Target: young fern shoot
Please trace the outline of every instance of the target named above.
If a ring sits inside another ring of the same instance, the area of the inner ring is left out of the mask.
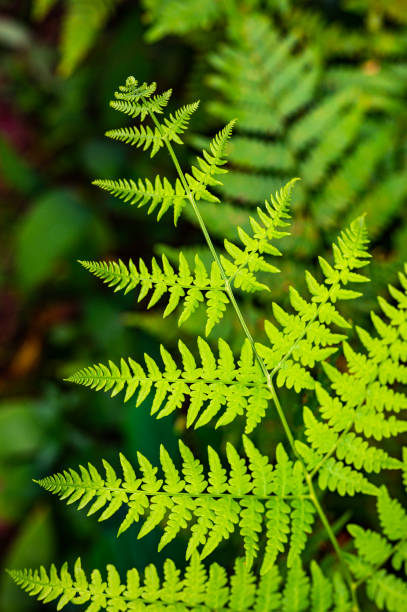
[[[269,275],[277,273],[278,241],[288,233],[291,197],[296,178],[285,185],[249,218],[248,229],[237,228],[236,243],[225,239],[223,252],[217,252],[199,210],[199,200],[219,202],[216,189],[225,170],[225,148],[233,127],[233,121],[218,133],[188,173],[182,170],[173,146],[179,143],[198,104],[187,105],[159,122],[172,92],[156,95],[156,86],[129,77],[116,94],[111,107],[141,121],[141,125],[107,132],[107,136],[151,151],[151,157],[166,147],[175,167],[177,178],[98,180],[94,183],[131,205],[146,206],[160,218],[171,208],[176,225],[186,205],[192,207],[214,261],[209,267],[196,255],[193,269],[181,252],[176,270],[164,255],[161,262],[80,262],[84,267],[116,291],[139,290],[138,301],[149,295],[148,309],[167,296],[164,318],[177,311],[180,326],[202,305],[205,309],[207,338],[231,304],[243,331],[240,351],[236,356],[227,342],[219,339],[216,353],[206,338],[198,337],[196,347],[179,341],[179,356],[161,346],[162,364],[146,354],[143,365],[131,358],[84,367],[67,380],[115,395],[124,392],[124,402],[135,397],[137,407],[152,394],[152,414],[161,419],[180,409],[186,411],[186,427],[224,427],[243,415],[247,424],[241,440],[245,456],[229,442],[226,447],[227,468],[218,450],[208,446],[206,467],[181,440],[179,462],[162,446],[158,468],[139,452],[137,469],[121,454],[121,474],[105,460],[103,474],[91,464],[40,479],[41,487],[104,521],[125,510],[119,534],[142,522],[139,539],[154,529],[162,529],[159,551],[185,530],[187,567],[183,579],[171,559],[165,560],[163,582],[154,566],[147,566],[143,584],[136,570],[130,570],[123,584],[114,566],[107,567],[107,583],[96,570],[89,581],[78,559],[72,576],[64,565],[62,570],[10,572],[20,586],[44,601],[59,599],[59,608],[68,603],[88,606],[87,611],[109,610],[302,611],[359,611],[359,594],[366,585],[366,596],[381,609],[398,612],[407,609],[407,586],[396,572],[407,567],[407,512],[371,474],[384,475],[385,470],[399,470],[407,486],[407,453],[396,458],[375,443],[407,431],[406,421],[398,414],[407,408],[407,399],[401,387],[407,380],[407,276],[400,274],[401,288],[389,287],[393,304],[381,297],[378,302],[387,320],[372,312],[377,337],[358,327],[357,332],[364,349],[360,353],[348,334],[352,327],[341,311],[341,301],[357,299],[367,278],[361,271],[369,262],[368,239],[363,216],[356,219],[339,234],[332,247],[332,258],[319,257],[320,276],[306,272],[307,295],[290,286],[288,308],[275,303],[264,324],[267,341],[256,342],[239,306],[239,294],[269,290]],[[325,490],[338,495],[374,498],[383,535],[355,524],[348,525],[355,552],[343,551],[321,501]],[[282,440],[276,447],[273,461],[248,437],[265,417],[277,415],[282,427]],[[202,562],[237,532],[243,543],[245,559],[237,558],[229,580],[225,569],[213,562],[207,570]],[[314,559],[305,570],[306,548],[318,517],[337,558],[319,554],[325,572]],[[278,394],[301,406],[302,424],[294,429]]]

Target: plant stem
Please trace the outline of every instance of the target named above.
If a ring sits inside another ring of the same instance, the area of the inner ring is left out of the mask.
[[[306,470],[305,476],[310,493],[311,499],[316,509],[320,519],[324,526],[330,540],[339,560],[344,575],[349,587],[353,603],[352,612],[359,612],[359,607],[356,594],[356,583],[354,583],[348,567],[343,557],[342,552],[335,535],[325,514],[320,504],[314,488],[310,474]]]
[[[259,364],[267,382],[267,386],[270,390],[275,407],[292,450],[302,466],[310,493],[310,497],[325,528],[328,536],[337,555],[350,590],[353,604],[352,612],[360,612],[355,591],[355,586],[348,568],[343,558],[341,549],[335,535],[323,510],[319,503],[311,478],[302,459],[295,448],[295,440],[277,395],[272,379],[272,375],[268,370],[263,360],[257,351],[254,340],[238,305],[229,281],[212,241],[193,195],[190,190],[173,148],[168,139],[164,138],[165,143],[171,157],[183,187],[191,204],[209,249],[215,262],[218,266],[225,285],[226,292],[235,311],[245,335],[249,341],[256,359]],[[161,133],[161,127],[154,114],[151,110],[150,115],[157,128]]]

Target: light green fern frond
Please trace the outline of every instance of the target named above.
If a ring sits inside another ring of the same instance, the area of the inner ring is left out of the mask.
[[[46,603],[58,600],[58,610],[69,603],[73,605],[89,605],[88,610],[95,612],[102,610],[120,610],[124,612],[132,610],[148,610],[155,611],[174,610],[181,612],[197,609],[207,612],[222,610],[233,612],[269,612],[283,610],[287,612],[299,612],[306,610],[313,612],[329,612],[333,600],[336,604],[335,611],[344,612],[350,604],[347,589],[338,573],[331,578],[324,576],[316,561],[311,564],[311,578],[307,576],[298,561],[288,570],[284,581],[275,565],[269,573],[258,578],[250,571],[243,559],[236,559],[233,572],[229,577],[224,567],[214,562],[207,569],[195,553],[183,574],[170,559],[166,559],[160,571],[152,563],[144,569],[144,577],[134,568],[127,572],[126,580],[122,582],[118,572],[112,564],[106,567],[106,578],[97,570],[93,570],[89,579],[84,571],[80,559],[76,560],[72,574],[65,563],[59,572],[53,564],[48,573],[43,566],[38,570],[17,570],[9,572],[15,583],[31,595]],[[337,604],[343,602],[342,608]]]
[[[227,142],[231,136],[235,121],[231,121],[214,137],[209,146],[209,152],[204,149],[201,156],[197,157],[198,166],[192,166],[191,170],[191,174],[184,174],[190,190],[196,201],[203,199],[209,201],[220,201],[216,197],[207,190],[207,186],[212,186],[221,185],[221,182],[215,178],[215,175],[223,174],[228,171],[223,167],[227,161],[224,157],[225,147]]]
[[[178,178],[173,186],[165,176],[162,180],[158,174],[153,181],[138,179],[137,182],[132,179],[120,179],[116,180],[102,179],[93,180],[93,184],[131,205],[137,204],[139,208],[149,203],[148,212],[149,215],[157,209],[157,219],[160,220],[165,213],[173,207],[174,221],[175,226],[186,203],[186,194]]]
[[[107,131],[105,135],[110,138],[116,140],[142,148],[145,151],[151,147],[150,157],[152,158],[164,145],[166,141],[179,144],[183,144],[180,135],[187,129],[190,118],[199,106],[199,101],[179,108],[175,113],[164,119],[163,123],[156,126],[152,127],[141,125],[139,129],[135,126],[116,129]],[[129,100],[125,99],[116,101],[115,109],[123,111],[124,107],[130,111],[127,114],[135,115],[140,114],[142,118],[150,112],[154,112],[154,108],[157,104],[156,98],[141,105],[132,101],[129,106]],[[164,101],[161,95],[160,110],[168,101],[171,92],[166,92],[167,96]]]
[[[206,302],[206,314],[207,320],[206,335],[208,335],[216,323],[220,322],[229,300],[218,267],[213,262],[209,273],[197,254],[193,272],[184,256],[180,252],[178,271],[175,271],[165,255],[162,256],[162,267],[153,257],[150,271],[141,258],[137,267],[130,259],[128,267],[120,260],[116,262],[79,262],[90,272],[101,279],[111,287],[115,287],[115,291],[123,290],[127,293],[140,286],[138,301],[142,300],[148,294],[150,290],[154,290],[147,307],[153,307],[165,294],[169,294],[169,301],[163,313],[164,318],[173,312],[182,301],[183,307],[178,320],[179,325],[185,322],[198,307],[202,303]]]
[[[314,520],[314,508],[307,495],[301,466],[290,461],[282,445],[277,447],[276,464],[274,468],[248,438],[244,438],[245,451],[249,461],[249,468],[231,444],[227,444],[227,457],[230,467],[227,472],[214,448],[208,447],[209,472],[206,477],[201,463],[183,443],[179,442],[182,464],[181,470],[177,469],[165,448],[161,446],[160,454],[162,477],[157,476],[157,468],[138,452],[139,472],[137,472],[121,454],[122,475],[118,476],[110,464],[104,461],[105,476],[101,475],[93,465],[81,466],[79,471],[71,469],[37,481],[41,486],[70,504],[77,503],[80,510],[88,505],[88,516],[100,512],[99,522],[107,519],[124,507],[128,509],[119,529],[120,535],[134,523],[144,521],[137,537],[142,538],[160,524],[165,528],[159,544],[159,551],[175,538],[183,528],[190,532],[186,555],[188,559],[199,549],[201,559],[207,557],[237,529],[243,539],[247,568],[251,567],[259,551],[261,532],[265,531],[267,539],[261,573],[269,572],[280,552],[284,552],[291,533],[288,566],[293,566],[304,548]]]
[[[240,415],[244,415],[246,419],[246,432],[251,432],[264,416],[270,399],[270,393],[249,342],[245,340],[237,365],[229,345],[224,340],[219,340],[217,358],[208,344],[199,337],[197,346],[201,362],[198,366],[193,355],[183,342],[179,341],[178,345],[182,360],[181,368],[177,366],[172,356],[161,346],[161,353],[164,369],[160,368],[150,356],[145,355],[145,368],[130,358],[121,362],[119,367],[110,361],[108,365],[98,364],[79,371],[71,376],[68,381],[98,390],[110,391],[113,396],[125,389],[125,402],[137,393],[137,405],[141,404],[151,391],[154,396],[151,412],[159,418],[169,415],[177,409],[187,408],[187,426],[199,427],[206,424],[216,417],[216,427],[226,425]]]
[[[259,271],[275,273],[280,270],[266,261],[263,254],[280,256],[281,252],[274,246],[273,241],[288,235],[285,229],[290,218],[289,207],[292,189],[294,184],[298,179],[293,179],[274,195],[270,197],[270,203],[265,201],[265,210],[259,207],[257,209],[257,219],[253,217],[249,218],[251,229],[250,234],[240,227],[237,228],[239,238],[245,249],[243,249],[226,239],[224,243],[225,249],[230,258],[221,255],[221,261],[224,268],[229,277],[229,281],[233,283],[236,288],[241,288],[246,291],[254,291],[260,289],[267,289],[267,286],[257,281],[255,272]]]
[[[176,273],[165,255],[162,256],[162,268],[153,257],[150,272],[144,261],[140,259],[138,267],[130,260],[128,266],[121,261],[115,262],[79,262],[88,270],[117,291],[123,290],[127,293],[140,285],[139,302],[154,288],[148,307],[154,306],[165,293],[170,293],[170,300],[164,312],[164,317],[173,312],[180,302],[185,302],[179,318],[179,324],[184,323],[202,302],[206,302],[206,336],[223,317],[229,298],[227,287],[216,262],[212,263],[209,273],[199,256],[195,257],[194,273],[181,251],[179,255],[179,269]],[[265,210],[258,208],[257,218],[250,217],[251,233],[238,226],[237,231],[244,250],[228,240],[224,240],[227,256],[221,255],[221,261],[229,282],[236,288],[249,293],[268,289],[267,285],[257,280],[256,272],[278,272],[278,268],[266,261],[264,254],[280,257],[281,253],[272,243],[288,234],[284,230],[290,217],[288,210],[294,179],[273,196],[265,204]],[[148,214],[159,206],[158,219],[173,205],[174,211],[174,221],[176,222],[188,197],[178,179],[174,188],[167,180],[156,177],[154,186],[147,179],[144,185],[140,178],[138,184],[131,180],[97,180],[93,183],[130,203],[142,206],[151,201]],[[211,148],[213,155],[204,155],[206,161],[201,166],[207,165],[207,178],[203,177],[200,186],[191,187],[193,197],[197,197],[197,191],[202,195],[219,165],[224,163],[220,156],[222,145],[230,132],[231,124],[213,141],[217,144]],[[194,182],[200,175],[195,174]]]
[[[306,272],[306,281],[311,297],[311,301],[304,300],[294,288],[290,287],[290,303],[296,314],[292,314],[273,303],[273,314],[281,329],[268,320],[265,324],[265,330],[270,341],[271,347],[258,343],[256,347],[272,375],[276,375],[276,382],[279,387],[284,385],[299,392],[303,389],[313,389],[316,384],[310,370],[319,362],[323,362],[337,350],[337,346],[346,336],[331,331],[331,324],[347,329],[349,325],[336,308],[337,301],[356,298],[362,294],[346,288],[349,283],[365,282],[367,278],[353,271],[368,264],[367,239],[363,216],[353,222],[350,227],[341,233],[333,247],[333,266],[320,256],[319,261],[324,280],[321,285],[310,272]]]
[[[378,473],[386,469],[402,469],[403,463],[398,458],[392,457],[382,448],[377,447],[373,442],[396,436],[407,431],[406,421],[395,416],[407,408],[407,396],[395,384],[407,382],[405,364],[407,353],[406,329],[407,315],[407,277],[403,274],[399,274],[403,292],[391,285],[388,290],[397,304],[396,307],[380,296],[379,303],[389,323],[372,312],[373,324],[379,334],[373,338],[365,329],[357,328],[358,335],[368,354],[358,353],[348,343],[344,342],[344,354],[348,369],[344,373],[327,363],[323,364],[325,371],[331,382],[332,396],[319,384],[315,387],[322,421],[306,407],[304,411],[305,433],[309,447],[299,444],[297,448],[314,474],[318,472],[318,481],[321,488],[337,489],[341,494],[351,494],[359,490],[375,492],[361,471],[368,473]]]
[[[353,524],[349,525],[348,529],[354,540],[357,555],[347,554],[347,560],[358,584],[366,583],[366,594],[379,608],[397,612],[405,609],[407,602],[407,586],[401,578],[389,572],[388,569],[391,565],[396,572],[400,570],[407,557],[407,512],[401,505],[399,501],[390,497],[386,487],[382,486],[378,497],[377,508],[383,534]]]
[[[135,100],[130,93],[130,97],[123,97],[121,91],[116,92],[116,98],[110,102],[110,106],[114,109],[135,118],[139,116],[142,122],[151,112],[159,114],[162,114],[163,109],[167,106],[173,90],[169,89],[162,94],[143,99],[142,103],[138,102],[137,95]]]

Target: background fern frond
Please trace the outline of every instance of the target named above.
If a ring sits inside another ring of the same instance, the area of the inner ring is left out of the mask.
[[[65,0],[65,13],[62,23],[62,31],[59,45],[61,54],[59,65],[59,72],[66,77],[70,76],[82,61],[93,45],[99,33],[103,28],[121,0]],[[33,8],[33,16],[39,20],[44,20],[57,0],[35,0]]]

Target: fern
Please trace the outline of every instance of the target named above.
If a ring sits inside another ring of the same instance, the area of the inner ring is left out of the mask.
[[[213,69],[206,79],[216,94],[206,108],[220,122],[231,116],[237,116],[237,133],[232,139],[228,150],[233,169],[218,188],[219,195],[227,202],[230,217],[245,214],[245,209],[263,199],[291,176],[301,176],[303,180],[296,191],[296,214],[292,233],[299,238],[288,243],[286,248],[295,250],[295,258],[304,262],[304,266],[312,272],[315,258],[331,240],[333,231],[343,224],[343,216],[348,224],[357,216],[367,212],[367,221],[370,234],[375,241],[384,236],[398,266],[404,262],[398,255],[391,228],[397,220],[402,222],[407,186],[404,158],[398,134],[403,121],[401,80],[391,76],[395,66],[380,65],[380,73],[366,76],[359,67],[323,68],[319,57],[320,47],[335,29],[335,45],[345,38],[343,32],[320,22],[312,36],[312,19],[317,16],[294,6],[284,17],[284,32],[265,14],[277,11],[275,5],[263,9],[263,15],[245,14],[243,9],[233,22],[233,28],[228,40],[208,56]],[[204,205],[202,214],[209,229],[215,233],[219,221],[212,205]],[[283,271],[297,287],[302,285],[297,266],[289,266],[287,260]],[[385,282],[375,278],[374,293],[385,289]],[[194,142],[204,144],[206,140],[194,138]]]
[[[246,430],[249,434],[265,414],[270,395],[259,367],[254,360],[254,353],[248,340],[243,345],[237,366],[230,346],[221,339],[218,345],[218,358],[216,358],[208,343],[198,337],[198,347],[201,363],[199,368],[193,354],[183,342],[179,341],[179,349],[182,359],[182,369],[178,368],[172,356],[165,348],[161,346],[161,354],[164,366],[162,371],[151,356],[145,355],[145,368],[131,359],[121,361],[119,366],[110,361],[108,365],[98,364],[81,370],[71,376],[68,381],[98,390],[108,391],[114,396],[125,389],[125,402],[137,392],[137,406],[152,392],[154,396],[151,412],[159,418],[170,414],[177,409],[181,409],[188,399],[187,426],[201,427],[217,416],[216,426],[229,424],[237,415],[246,415]]]
[[[399,275],[400,287],[389,286],[389,298],[378,297],[382,315],[372,313],[373,333],[356,326],[361,352],[341,303],[356,299],[368,278],[360,271],[369,263],[368,238],[363,215],[338,234],[330,257],[319,257],[319,271],[305,274],[307,296],[290,286],[288,307],[272,303],[273,320],[263,320],[267,341],[256,341],[239,305],[239,293],[266,292],[277,269],[267,258],[282,255],[274,242],[287,237],[290,199],[295,180],[290,181],[251,216],[245,228],[237,227],[237,244],[228,238],[219,256],[200,213],[200,200],[216,202],[211,190],[220,186],[233,122],[226,125],[190,171],[184,174],[172,145],[185,128],[182,117],[189,115],[184,109],[159,123],[155,115],[163,112],[170,93],[156,95],[156,84],[140,84],[131,76],[116,93],[114,108],[154,124],[149,130],[169,152],[178,175],[175,183],[160,179],[158,184],[170,193],[152,196],[161,216],[172,205],[178,220],[181,199],[195,214],[213,261],[210,268],[196,255],[193,272],[186,256],[180,252],[176,271],[165,256],[148,266],[143,262],[81,262],[83,266],[118,292],[140,288],[139,301],[152,290],[148,306],[155,306],[164,294],[170,295],[163,317],[182,306],[178,323],[186,321],[202,301],[206,306],[206,335],[220,321],[228,305],[232,307],[245,335],[236,356],[227,341],[219,339],[217,354],[207,341],[198,336],[196,349],[179,340],[177,356],[161,346],[162,365],[146,354],[143,365],[130,358],[82,368],[67,380],[116,395],[123,391],[125,402],[136,396],[136,406],[152,395],[152,413],[159,418],[184,410],[187,426],[201,427],[215,420],[215,427],[227,425],[244,415],[247,435],[265,418],[277,416],[285,438],[276,445],[272,460],[246,435],[241,436],[242,456],[236,436],[226,443],[227,466],[219,451],[210,446],[205,464],[180,440],[181,463],[161,445],[159,468],[139,452],[137,469],[121,454],[121,473],[105,460],[103,473],[90,464],[51,475],[37,481],[43,488],[103,521],[120,514],[119,534],[141,522],[138,539],[157,529],[161,530],[159,551],[185,531],[187,567],[183,578],[171,560],[165,561],[162,580],[154,566],[147,566],[143,584],[136,570],[130,570],[123,584],[113,566],[107,567],[107,582],[96,569],[89,582],[78,560],[72,577],[67,569],[11,572],[18,584],[44,601],[59,600],[59,609],[68,603],[88,605],[87,610],[267,610],[358,611],[361,587],[379,609],[400,612],[406,608],[406,585],[398,574],[407,566],[407,512],[374,477],[388,469],[399,470],[406,485],[407,464],[405,450],[400,458],[389,453],[397,448],[397,436],[407,430],[402,414],[407,405],[403,387],[407,380],[407,270]],[[355,554],[341,548],[337,532],[341,525],[331,525],[322,504],[325,490],[343,497],[357,495],[361,504],[376,501],[381,532],[350,524]],[[215,563],[204,566],[203,561],[236,536],[246,558],[236,560],[232,574]],[[123,181],[101,184],[119,195],[147,186],[152,195],[151,183]],[[290,75],[280,75],[278,85],[284,92],[304,62],[295,61]],[[298,149],[310,145],[305,125],[297,135]],[[318,546],[322,563],[302,564]],[[293,40],[278,51],[283,58],[292,51]],[[316,519],[323,528],[323,536],[313,533]],[[322,542],[331,544],[335,556],[318,545]],[[267,65],[268,71],[280,64],[273,56]],[[387,449],[382,442],[389,439],[394,443]]]
[[[358,334],[367,354],[355,352],[348,343],[344,343],[344,355],[347,361],[348,372],[340,372],[328,363],[323,366],[331,382],[332,396],[319,385],[316,390],[322,420],[317,419],[307,407],[304,413],[306,433],[312,452],[302,447],[298,447],[311,463],[315,461],[314,472],[319,471],[320,484],[326,481],[324,474],[329,464],[332,471],[337,466],[340,470],[356,476],[355,470],[344,465],[344,461],[357,469],[360,482],[360,470],[377,473],[385,469],[400,469],[403,463],[363,438],[372,438],[378,441],[407,431],[406,421],[394,416],[407,408],[406,395],[394,389],[394,382],[405,382],[406,343],[404,330],[407,312],[407,277],[400,272],[400,279],[404,292],[390,285],[389,290],[398,305],[397,309],[383,298],[379,298],[379,305],[390,322],[386,322],[373,312],[372,321],[379,337],[373,337],[365,330],[357,328]]]
[[[93,570],[89,580],[82,567],[81,560],[77,558],[72,575],[65,564],[59,572],[53,564],[48,572],[42,567],[40,571],[22,570],[9,572],[20,587],[44,603],[58,600],[58,609],[69,603],[73,605],[89,604],[88,610],[96,611],[104,609],[113,610],[176,610],[180,612],[196,609],[207,611],[221,609],[236,612],[268,612],[281,609],[297,612],[308,608],[310,590],[313,612],[329,610],[332,596],[339,601],[346,597],[346,588],[337,574],[333,583],[324,577],[318,565],[313,563],[311,580],[297,562],[289,571],[284,582],[276,567],[272,571],[258,579],[249,571],[242,559],[236,559],[233,573],[228,580],[226,569],[215,562],[207,570],[197,556],[193,555],[182,576],[180,571],[169,558],[164,562],[161,577],[156,567],[151,564],[144,569],[144,580],[135,568],[127,572],[126,581],[122,582],[114,565],[107,565],[105,581],[98,570]]]
[[[357,555],[348,555],[348,561],[358,583],[366,582],[366,591],[369,598],[376,603],[379,609],[396,610],[403,610],[407,603],[407,587],[404,581],[382,567],[390,562],[395,570],[399,570],[405,554],[405,550],[407,538],[407,514],[398,501],[390,498],[387,489],[383,487],[378,497],[377,508],[383,534],[373,531],[364,529],[357,525],[349,525],[348,530],[353,537]]]
[[[258,553],[260,536],[263,529],[267,532],[268,542],[264,556],[262,573],[266,573],[272,566],[279,552],[283,552],[292,530],[287,563],[290,568],[304,548],[314,520],[314,508],[307,495],[300,465],[291,463],[282,445],[277,448],[277,464],[273,467],[245,436],[243,440],[250,470],[231,444],[226,448],[230,471],[226,472],[216,451],[208,446],[209,471],[206,478],[201,463],[181,441],[182,469],[178,470],[164,447],[160,450],[162,478],[157,478],[157,469],[139,452],[138,459],[141,478],[124,456],[120,457],[123,474],[119,477],[109,462],[104,461],[104,478],[91,463],[88,468],[80,467],[80,471],[71,470],[42,479],[38,483],[46,490],[57,495],[69,504],[78,503],[78,509],[88,508],[88,516],[100,512],[99,521],[108,519],[125,506],[126,514],[119,528],[120,535],[134,523],[145,519],[137,538],[142,538],[161,523],[164,529],[159,545],[159,551],[173,540],[183,528],[191,531],[186,554],[189,559],[198,549],[202,560],[237,529],[243,539],[247,568],[251,567]],[[280,529],[283,515],[285,528]],[[276,512],[282,516],[277,520]]]
[[[191,30],[198,29],[203,27],[207,29],[222,15],[223,9],[222,4],[212,0],[203,0],[199,2],[188,0],[184,1],[178,0],[168,0],[164,3],[159,0],[145,0],[147,19],[152,24],[148,32],[147,36],[150,41],[155,41],[169,34],[183,34]]]

